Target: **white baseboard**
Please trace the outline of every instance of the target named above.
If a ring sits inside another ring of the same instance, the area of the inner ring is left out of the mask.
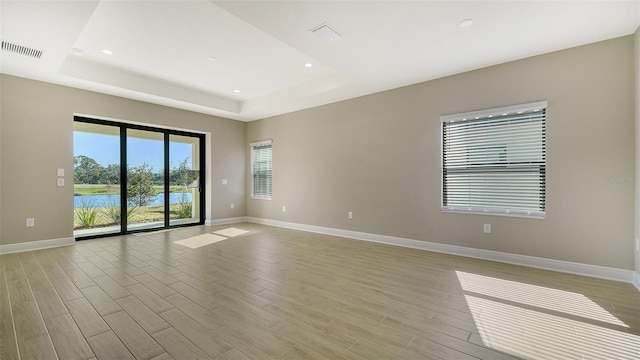
[[[640,273],[637,272],[633,272],[633,280],[632,282],[635,287],[640,291]]]
[[[213,226],[220,225],[237,223],[246,221],[246,217],[235,217],[233,218],[213,219],[214,220],[209,219],[205,220],[205,226]]]
[[[380,243],[436,252],[494,261],[543,269],[586,276],[624,282],[631,283],[640,291],[640,274],[636,271],[550,259],[486,250],[430,242],[404,238],[310,225],[259,218],[253,217],[235,217],[222,219],[206,220],[204,225],[209,226],[247,222],[342,237]],[[0,245],[0,254],[6,254],[71,245],[75,243],[75,239],[70,237],[13,244]]]
[[[22,243],[8,244],[4,245],[0,245],[0,254],[5,254],[36,250],[71,245],[75,243],[75,239],[72,237],[67,238],[51,239],[46,240],[34,241]]]
[[[443,244],[376,234],[360,232],[295,223],[251,217],[246,217],[244,221],[255,223],[310,232],[393,245],[448,254],[525,266],[536,268],[623,282],[632,283],[640,290],[640,275],[630,270],[593,265],[508,253]]]

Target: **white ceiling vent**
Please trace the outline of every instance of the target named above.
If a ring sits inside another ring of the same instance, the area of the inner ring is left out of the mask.
[[[330,27],[327,23],[324,23],[312,29],[311,32],[313,33],[320,38],[328,42],[332,42],[337,40],[341,38],[342,36],[335,30]]]
[[[43,53],[43,51],[28,47],[9,42],[2,40],[2,50],[4,50],[31,57],[38,59],[40,59]]]

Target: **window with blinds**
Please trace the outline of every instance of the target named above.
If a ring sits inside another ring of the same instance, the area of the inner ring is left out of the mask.
[[[250,143],[251,153],[252,188],[252,198],[268,199],[272,198],[272,140]]]
[[[442,211],[516,216],[544,218],[546,206],[546,115],[547,101],[441,117],[442,129]]]

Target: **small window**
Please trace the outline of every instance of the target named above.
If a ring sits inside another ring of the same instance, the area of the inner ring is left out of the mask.
[[[250,143],[251,151],[252,190],[251,197],[261,199],[272,199],[272,140]]]
[[[546,209],[546,114],[547,102],[541,102],[446,116],[441,117],[442,129],[442,211],[516,216],[544,218]]]

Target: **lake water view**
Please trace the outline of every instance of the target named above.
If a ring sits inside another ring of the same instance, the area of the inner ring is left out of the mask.
[[[78,208],[82,206],[101,207],[118,206],[120,202],[120,194],[112,194],[110,195],[74,195],[74,208]],[[170,193],[169,196],[170,204],[177,204],[183,201],[188,202],[192,202],[192,193]],[[164,193],[159,193],[149,204],[148,206],[162,206],[164,203]]]

